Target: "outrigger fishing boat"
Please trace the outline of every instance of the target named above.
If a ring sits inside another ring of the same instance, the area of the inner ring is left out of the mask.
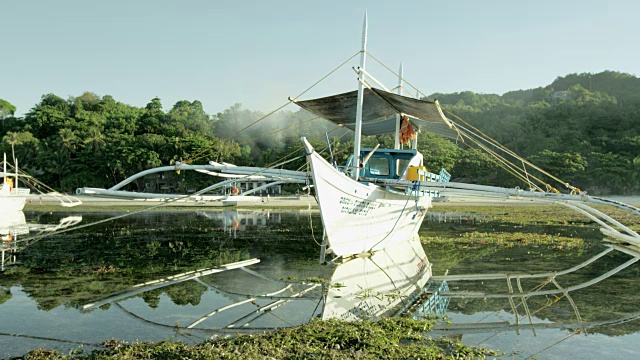
[[[426,96],[417,99],[401,95],[403,81],[401,67],[397,95],[391,92],[365,70],[367,55],[367,17],[365,13],[359,68],[355,69],[359,77],[357,91],[309,100],[289,99],[294,103],[314,114],[354,131],[354,152],[343,168],[326,160],[314,149],[306,139],[302,138],[324,227],[324,243],[327,253],[340,257],[373,252],[415,237],[433,199],[445,194],[449,197],[535,199],[569,206],[593,218],[594,210],[584,203],[612,205],[640,215],[640,210],[624,203],[590,196],[515,154],[453,114],[448,117],[438,101],[426,100]],[[455,140],[486,154],[494,162],[527,184],[529,190],[450,182],[450,175],[444,168],[437,173],[429,172],[423,165],[423,156],[417,149],[417,136],[422,130]],[[379,135],[395,133],[395,145],[393,149],[361,148],[361,135]],[[625,227],[623,233],[607,228],[602,232],[621,241],[639,241],[640,235]],[[548,182],[534,175],[532,169],[558,182],[569,190],[570,194],[562,194]],[[409,149],[400,149],[403,144],[409,145]]]
[[[360,60],[358,90],[313,100],[298,101],[290,99],[309,112],[355,131],[353,154],[343,168],[328,162],[314,150],[306,138],[302,139],[310,165],[312,177],[324,227],[326,251],[337,256],[347,256],[380,250],[416,236],[433,198],[440,195],[437,191],[425,190],[419,185],[431,182],[449,182],[450,174],[443,168],[438,174],[427,171],[423,163],[423,156],[417,149],[417,132],[429,131],[453,138],[457,137],[455,125],[447,119],[437,101],[429,101],[401,96],[402,77],[398,87],[398,94],[372,87],[367,80],[377,81],[366,72],[367,18],[365,14]],[[361,148],[361,135],[381,135],[395,133],[395,145],[393,149],[371,148]],[[410,149],[400,149],[405,143]]]

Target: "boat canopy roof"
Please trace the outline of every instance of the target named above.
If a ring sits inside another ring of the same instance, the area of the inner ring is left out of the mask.
[[[401,114],[408,115],[414,128],[422,131],[426,131],[455,140],[458,136],[453,124],[443,113],[437,101],[429,101],[416,99],[373,88],[364,89],[362,135],[377,135],[396,132],[396,125],[395,114]],[[357,90],[346,93],[315,99],[300,101],[295,101],[299,106],[319,116],[350,129],[354,131],[357,103]]]

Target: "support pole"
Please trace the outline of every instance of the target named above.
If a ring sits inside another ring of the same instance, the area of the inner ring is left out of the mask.
[[[360,69],[364,70],[360,74],[361,78],[358,82],[357,111],[356,109],[354,148],[353,163],[354,170],[353,175],[353,179],[357,181],[359,177],[360,163],[360,149],[362,125],[362,114],[364,91],[363,81],[365,81],[365,74],[364,72],[366,60],[366,49],[367,33],[368,23],[366,10],[365,13],[363,26],[362,43],[360,65]]]
[[[400,113],[395,115],[396,120],[395,129],[395,135],[394,148],[396,149],[400,149],[400,138],[399,140],[400,134],[401,117]],[[397,92],[398,95],[402,95],[403,75],[403,69],[402,62],[401,64],[400,62],[398,83]]]

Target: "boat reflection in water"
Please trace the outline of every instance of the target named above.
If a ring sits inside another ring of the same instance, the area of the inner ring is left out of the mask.
[[[4,271],[5,267],[15,265],[17,261],[16,254],[37,238],[38,234],[53,232],[71,226],[75,225],[82,221],[82,216],[68,216],[60,219],[58,224],[49,224],[27,223],[25,215],[22,211],[8,211],[1,214],[0,219],[0,251],[1,255],[0,270]],[[36,235],[35,237],[27,236],[32,232]],[[26,239],[21,237],[26,235]]]
[[[392,315],[403,308],[409,308],[410,304],[415,301],[431,276],[431,266],[417,236],[408,241],[400,243],[396,246],[388,247],[373,254],[358,255],[336,267],[331,279],[322,316],[323,320],[335,318],[350,321],[363,319],[378,320],[383,317]]]
[[[315,318],[329,319],[336,318],[349,321],[365,319],[374,320],[397,313],[415,301],[431,275],[431,267],[418,238],[414,238],[395,247],[368,254],[353,257],[336,266],[328,283],[299,281],[295,282],[272,279],[246,267],[260,262],[257,258],[213,268],[197,270],[139,284],[81,307],[81,311],[89,311],[110,303],[116,304],[122,310],[150,323],[165,327],[222,332],[247,332],[301,325]],[[142,302],[143,294],[191,280],[199,284],[202,295],[196,305],[189,309],[170,301],[161,301],[154,310]]]
[[[452,290],[443,291],[440,295],[451,299],[447,315],[448,321],[440,323],[432,330],[431,335],[453,336],[460,337],[465,344],[478,345],[501,350],[517,358],[535,358],[544,352],[545,356],[553,358],[635,358],[640,347],[637,342],[640,314],[636,305],[640,299],[636,291],[630,290],[637,286],[637,269],[632,267],[640,258],[640,240],[627,242],[609,238],[605,241],[603,250],[573,266],[546,272],[532,273],[512,270],[502,273],[433,276],[434,281],[447,281]],[[616,346],[610,336],[630,335],[623,346]],[[588,340],[576,335],[590,335]]]
[[[224,210],[222,211],[196,211],[197,215],[216,221],[223,228],[224,232],[236,238],[238,231],[245,231],[249,228],[256,227],[264,227],[270,224],[276,224],[281,223],[281,212],[247,210]]]

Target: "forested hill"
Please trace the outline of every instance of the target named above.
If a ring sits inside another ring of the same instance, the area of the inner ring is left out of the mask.
[[[637,193],[640,189],[640,79],[632,75],[616,72],[607,71],[597,74],[571,74],[558,78],[548,86],[533,89],[512,91],[501,95],[466,92],[450,94],[432,94],[430,98],[439,100],[443,107],[472,124],[510,149],[573,184],[592,193]],[[477,180],[483,176],[458,172],[457,176],[468,177]]]
[[[200,102],[183,100],[164,110],[160,99],[154,97],[143,109],[124,104],[108,95],[101,96],[88,92],[79,96],[66,99],[48,93],[23,117],[13,117],[14,108],[8,99],[0,99],[2,150],[11,157],[14,152],[23,167],[57,189],[70,191],[78,187],[108,187],[141,170],[185,160],[194,163],[205,163],[210,160],[230,162],[243,165],[266,166],[299,149],[299,136],[303,134],[314,140],[319,147],[324,143],[324,132],[335,138],[345,134],[343,130],[302,110],[282,111],[262,121],[263,114],[243,108],[238,104],[214,115],[205,113]],[[448,94],[432,94],[431,98],[438,99],[446,110],[465,120],[519,154],[572,184],[591,193],[637,193],[640,189],[640,79],[629,74],[607,71],[596,74],[569,74],[544,87],[509,92],[502,95],[467,92]],[[508,186],[524,185],[469,149],[425,133],[419,135],[419,148],[425,155],[426,164],[431,171],[445,167],[459,181]],[[343,160],[350,154],[351,135],[341,137],[333,149],[337,157]],[[196,187],[211,180],[182,173],[184,189]],[[365,146],[377,143],[392,145],[392,137],[365,138]],[[132,184],[132,190],[143,191],[140,184]],[[295,168],[303,165],[302,160],[290,165]]]

